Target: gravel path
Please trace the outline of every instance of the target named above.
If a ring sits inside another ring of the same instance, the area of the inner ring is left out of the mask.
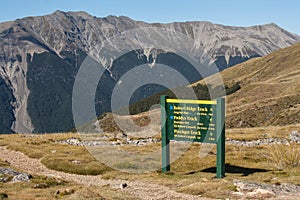
[[[150,183],[137,181],[111,180],[107,180],[101,179],[101,176],[78,175],[74,174],[70,174],[62,172],[51,170],[42,165],[39,160],[30,158],[21,152],[9,150],[5,147],[0,147],[0,158],[5,161],[9,162],[11,166],[13,166],[27,173],[55,177],[69,181],[73,181],[80,184],[89,185],[93,185],[100,186],[109,185],[113,188],[118,189],[133,195],[140,199],[148,200],[151,199],[155,200],[156,199],[178,199],[195,200],[193,199],[207,200],[208,198],[199,197],[197,196],[180,193],[172,190],[167,187]],[[120,186],[126,182],[127,186],[122,190]]]

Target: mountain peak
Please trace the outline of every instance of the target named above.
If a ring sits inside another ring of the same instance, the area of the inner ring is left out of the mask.
[[[270,23],[266,24],[268,25],[276,27],[279,27],[276,23],[272,22]]]
[[[93,16],[88,13],[84,11],[67,11],[67,12],[59,10],[57,10],[53,13],[49,15],[52,16],[54,15],[59,16],[67,16],[80,17],[86,19],[92,18]]]

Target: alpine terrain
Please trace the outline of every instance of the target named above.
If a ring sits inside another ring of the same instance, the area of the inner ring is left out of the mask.
[[[172,67],[188,78],[190,84],[204,78],[188,68],[186,60],[165,49],[161,49],[145,47],[139,43],[141,36],[149,34],[148,29],[152,28],[151,36],[153,41],[167,43],[158,30],[173,30],[193,40],[193,47],[186,51],[182,46],[182,51],[201,61],[203,53],[209,56],[208,64],[216,64],[218,69],[222,70],[255,57],[265,56],[275,51],[292,45],[300,41],[300,36],[288,32],[275,24],[270,24],[247,27],[235,27],[219,25],[208,22],[189,22],[161,24],[157,23],[151,24],[124,17],[109,16],[104,18],[97,18],[84,12],[65,12],[57,11],[52,14],[39,17],[30,17],[0,24],[0,133],[62,132],[72,130],[74,126],[72,111],[72,92],[76,75],[84,59],[89,55],[94,62],[101,64],[104,72],[97,87],[95,99],[95,106],[97,115],[110,111],[110,98],[114,87],[125,73],[136,66],[148,63],[152,67],[156,64],[166,64]],[[263,81],[262,76],[269,76],[268,82],[261,82],[242,88],[242,90],[255,91],[259,92],[260,88],[269,88],[284,81],[288,84],[291,80],[287,77],[279,79],[270,74],[279,73],[285,66],[278,66],[278,71],[272,71],[267,64],[273,58],[267,57],[255,63],[255,70],[250,69],[250,64],[243,65],[243,71],[253,75],[253,79],[248,78],[244,80],[233,72],[235,79],[245,84],[255,79]],[[114,43],[115,39],[110,41],[110,51],[117,52],[120,56],[110,60],[98,53],[109,39],[117,35],[122,40],[122,33],[127,31],[135,32],[135,38],[127,49],[134,49],[128,52],[123,57],[121,43]],[[160,87],[149,84],[138,89],[133,98],[132,103],[165,89]],[[231,110],[229,117],[239,111],[243,118],[236,122],[232,117],[229,123],[237,123],[244,127],[246,122],[250,125],[258,123],[247,120],[246,106],[237,111]],[[269,109],[274,109],[273,115],[265,116],[265,125],[277,120],[274,116],[278,110],[275,105],[276,95],[271,99],[261,99],[261,101],[268,101]],[[249,96],[239,99],[252,107],[256,105],[251,98],[249,92]],[[282,108],[293,112],[292,105],[286,105],[282,103]],[[255,72],[263,70],[264,74],[256,77]],[[298,97],[287,94],[286,99]],[[290,74],[297,73],[291,69]],[[233,104],[239,108],[237,102]],[[284,98],[281,102],[286,102]],[[259,109],[258,104],[255,108]]]

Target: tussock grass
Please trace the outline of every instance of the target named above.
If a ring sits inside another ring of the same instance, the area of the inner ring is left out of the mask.
[[[230,138],[231,139],[247,141],[260,139],[267,138],[283,138],[288,139],[290,134],[293,130],[300,130],[300,124],[293,124],[295,125],[279,126],[270,126],[264,127],[244,128],[237,128],[227,129],[226,132],[226,137]]]
[[[5,167],[10,165],[6,162],[0,159],[0,167]]]
[[[300,146],[299,144],[281,145],[280,144],[276,145],[268,146],[268,153],[266,154],[266,158],[269,160],[270,164],[277,168],[278,170],[282,170],[288,168],[293,168],[300,167]]]

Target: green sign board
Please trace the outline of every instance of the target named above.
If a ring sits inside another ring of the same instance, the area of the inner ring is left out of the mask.
[[[216,143],[217,139],[216,130],[216,101],[194,100],[186,100],[170,99],[166,99],[166,104],[167,122],[168,138],[174,140],[186,141],[201,142],[212,143]]]
[[[169,144],[170,140],[188,141],[195,142],[200,142],[217,144],[217,178],[221,178],[225,176],[225,98],[219,98],[215,100],[197,100],[175,99],[170,99],[166,96],[161,96],[161,102],[162,110],[161,115],[162,123],[162,172],[170,171],[170,161]]]

